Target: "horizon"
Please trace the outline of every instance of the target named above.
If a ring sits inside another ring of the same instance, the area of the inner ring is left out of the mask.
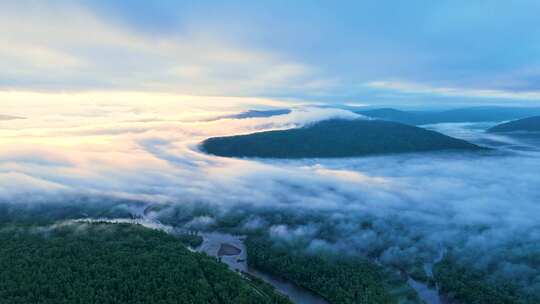
[[[301,102],[340,104],[355,103],[406,107],[488,105],[527,106],[536,105],[540,99],[540,53],[537,46],[540,42],[540,30],[536,25],[535,7],[540,9],[537,1],[522,1],[505,4],[495,1],[474,2],[452,1],[436,4],[413,0],[401,5],[375,1],[343,1],[336,5],[328,0],[316,3],[276,1],[260,4],[245,1],[184,3],[173,1],[52,1],[46,2],[27,0],[3,3],[0,13],[0,53],[3,58],[0,93],[12,91],[62,93],[120,92],[230,97],[250,97]]]
[[[0,303],[228,304],[540,304],[540,10],[540,1],[390,1],[270,0],[266,1],[92,0],[0,0]]]

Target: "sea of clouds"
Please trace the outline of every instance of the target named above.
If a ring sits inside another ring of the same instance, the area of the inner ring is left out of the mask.
[[[457,251],[462,262],[498,275],[509,277],[536,292],[540,290],[540,274],[536,266],[540,252],[540,149],[534,140],[487,134],[483,130],[494,124],[440,124],[425,127],[497,149],[488,153],[426,153],[343,159],[275,160],[219,158],[198,151],[198,144],[207,137],[249,133],[255,131],[296,127],[331,118],[367,119],[346,110],[298,106],[289,114],[263,118],[211,120],[224,114],[197,109],[197,115],[189,115],[189,109],[148,106],[135,108],[125,105],[105,107],[84,105],[31,108],[24,119],[0,121],[0,201],[9,204],[81,203],[72,198],[79,196],[139,201],[161,206],[150,215],[158,219],[179,206],[209,206],[212,211],[192,218],[183,224],[188,228],[201,229],[212,226],[222,216],[240,214],[242,229],[266,229],[274,239],[283,241],[308,240],[308,250],[339,250],[371,256],[386,264],[404,265],[433,261],[442,249]],[[267,218],[267,212],[273,209],[306,217],[295,224]],[[329,228],[333,238],[323,237]]]

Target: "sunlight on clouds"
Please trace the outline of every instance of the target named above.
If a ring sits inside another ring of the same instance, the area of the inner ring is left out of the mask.
[[[56,5],[51,3],[22,1],[3,4],[0,16],[0,55],[3,59],[0,64],[6,80],[0,86],[6,88],[14,88],[76,91],[103,88],[119,90],[146,90],[172,92],[195,95],[254,95],[273,92],[281,94],[303,88],[315,91],[334,85],[319,76],[317,70],[280,54],[253,48],[200,31],[180,32],[168,35],[155,36],[139,32],[113,20],[107,19],[84,7],[71,3],[67,5]]]
[[[0,91],[0,98],[2,102],[2,115],[16,115],[26,119],[8,120],[0,120],[0,144],[6,148],[2,149],[14,155],[34,150],[44,152],[33,155],[37,160],[50,153],[68,153],[83,156],[95,153],[115,158],[115,152],[136,154],[142,149],[138,142],[151,138],[163,139],[172,144],[179,142],[195,143],[205,137],[217,134],[225,135],[244,130],[250,121],[239,121],[226,124],[211,120],[217,117],[239,112],[256,104],[260,107],[283,107],[288,104],[282,101],[258,98],[212,97],[187,96],[138,92],[49,93],[12,91]],[[118,154],[119,158],[125,159],[124,154]],[[181,153],[185,148],[181,148],[175,153]]]
[[[443,246],[467,251],[497,262],[497,256],[486,255],[495,248],[513,244],[516,235],[522,235],[524,244],[537,242],[537,237],[523,232],[535,229],[540,208],[537,202],[539,190],[529,185],[539,182],[538,152],[485,155],[432,153],[339,159],[272,160],[222,158],[202,153],[197,145],[207,137],[229,135],[302,126],[327,118],[362,119],[359,115],[344,110],[303,106],[291,106],[282,101],[249,98],[201,97],[130,92],[116,93],[102,92],[57,94],[29,92],[2,92],[0,97],[6,103],[2,110],[8,114],[27,117],[23,119],[0,121],[0,201],[18,204],[66,202],[70,204],[85,204],[76,198],[90,197],[96,200],[136,200],[149,204],[160,203],[164,213],[177,207],[212,206],[209,218],[216,219],[219,213],[285,209],[300,212],[321,212],[325,219],[346,219],[338,228],[339,240],[331,246],[368,252],[382,242],[389,245],[383,256],[390,262],[393,248],[400,246],[398,256],[419,247],[427,260]],[[291,113],[271,117],[232,119],[223,115],[248,109],[256,106],[291,108]],[[443,126],[449,134],[463,134],[465,124],[448,124]],[[358,223],[366,219],[374,223],[368,231],[357,232]],[[470,139],[486,137],[482,130],[472,129]],[[487,246],[478,245],[487,234],[492,242]],[[470,234],[475,227],[492,227],[488,230]]]
[[[209,96],[192,96],[175,94],[161,93],[118,91],[98,91],[74,93],[54,93],[23,91],[0,91],[0,98],[3,104],[3,115],[12,115],[16,113],[24,117],[29,115],[33,112],[47,112],[49,115],[75,113],[82,116],[92,114],[104,114],[116,110],[123,109],[135,116],[139,108],[149,110],[144,114],[169,114],[164,117],[172,116],[178,119],[201,119],[208,118],[216,114],[226,112],[232,113],[248,105],[254,105],[274,107],[284,107],[290,103],[284,101],[260,98]],[[45,106],[62,106],[55,109],[56,113],[44,111]]]
[[[165,190],[161,193],[150,189],[155,186],[148,180],[180,182],[195,172],[199,178],[206,179],[205,175],[241,179],[252,171],[253,163],[212,157],[198,152],[197,144],[208,137],[245,133],[263,130],[297,127],[319,120],[338,117],[350,119],[360,117],[344,110],[315,108],[293,108],[290,114],[267,118],[236,119],[222,118],[224,114],[239,112],[256,104],[260,107],[285,106],[286,102],[254,98],[200,97],[129,92],[121,93],[117,92],[69,93],[60,94],[27,92],[1,92],[1,98],[5,101],[3,111],[26,117],[18,120],[0,121],[0,144],[5,147],[0,154],[0,173],[17,172],[37,179],[50,180],[76,189],[112,195],[129,196],[143,195],[150,200],[154,193],[157,199],[173,198],[169,195],[178,191]],[[128,190],[121,186],[127,182],[141,188]],[[215,164],[209,168],[208,163]]]

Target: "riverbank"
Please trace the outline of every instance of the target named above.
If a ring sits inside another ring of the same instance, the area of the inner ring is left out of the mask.
[[[283,279],[257,270],[249,267],[247,261],[247,251],[244,242],[244,237],[218,232],[212,232],[210,233],[202,233],[203,240],[203,244],[196,250],[218,258],[224,263],[228,265],[229,269],[242,273],[246,273],[262,280],[272,285],[279,292],[289,297],[290,300],[297,304],[329,304],[329,302],[315,293],[303,288]],[[230,249],[234,248],[238,250],[227,250],[227,255],[224,254],[220,255],[220,251],[224,253],[223,247]]]

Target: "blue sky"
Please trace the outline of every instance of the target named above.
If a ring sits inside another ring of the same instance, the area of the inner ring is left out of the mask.
[[[442,103],[466,104],[487,103],[537,104],[540,100],[540,1],[226,1],[53,1],[14,1],[0,4],[0,39],[0,67],[4,72],[0,77],[0,89],[63,91],[119,90],[163,91],[199,95],[278,97],[319,101],[401,104]]]

